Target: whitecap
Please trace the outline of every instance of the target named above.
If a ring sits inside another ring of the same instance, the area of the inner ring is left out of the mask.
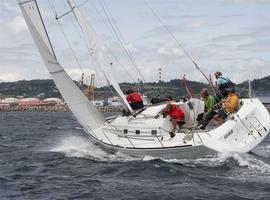
[[[261,145],[259,146],[252,151],[254,153],[260,156],[268,158],[270,157],[270,145]]]
[[[236,161],[238,166],[238,167],[245,168],[245,167],[251,169],[262,172],[270,172],[270,165],[255,157],[249,154],[245,153],[237,153],[230,152],[226,153],[220,153],[215,157],[202,158],[192,159],[160,159],[166,162],[173,163],[177,163],[182,164],[186,166],[193,167],[203,166],[208,167],[216,167],[224,165],[229,163],[232,159]]]
[[[116,162],[127,162],[136,160],[140,160],[142,159],[132,157],[121,153],[120,152],[112,153],[109,152],[102,149],[98,146],[92,143],[86,138],[78,136],[71,136],[63,138],[62,138],[60,142],[53,148],[49,151],[56,152],[63,152],[67,157],[86,158],[93,160],[99,161]]]
[[[121,153],[122,152],[111,153],[90,142],[87,138],[80,136],[67,136],[69,137],[62,138],[58,144],[53,148],[49,151],[56,152],[63,152],[66,156],[70,157],[85,158],[98,161],[105,162],[121,162],[140,161],[144,161],[146,162],[157,159],[151,156],[145,156],[142,158],[137,158]],[[270,165],[255,157],[249,154],[231,153],[221,153],[214,157],[203,158],[193,159],[166,159],[158,158],[165,162],[172,163],[178,163],[188,167],[213,167],[213,168],[229,164],[232,160],[236,161],[235,169],[237,166],[241,169],[247,168],[247,172],[251,174],[256,173],[262,173],[270,174]],[[269,144],[268,146],[265,148],[269,148]]]

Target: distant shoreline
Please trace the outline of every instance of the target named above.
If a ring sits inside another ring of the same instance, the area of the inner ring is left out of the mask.
[[[70,110],[67,105],[63,105],[45,106],[21,106],[17,105],[15,106],[0,106],[0,112],[70,112]],[[95,107],[101,112],[120,112],[122,108],[118,107],[112,106],[105,107],[101,106],[103,107]]]
[[[0,112],[70,112],[70,110],[66,104],[62,105],[46,106],[18,106],[20,105],[12,106],[1,106],[0,104]],[[122,108],[118,106],[100,106],[96,107],[96,109],[101,112],[121,112],[123,108]],[[270,105],[265,105],[266,109],[270,112]]]

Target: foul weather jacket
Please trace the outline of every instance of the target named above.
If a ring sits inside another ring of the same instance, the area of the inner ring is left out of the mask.
[[[209,114],[214,110],[215,102],[214,98],[210,95],[208,95],[204,100],[206,111],[204,114],[204,116],[208,115]]]
[[[143,101],[141,97],[138,93],[134,92],[128,95],[127,96],[126,98],[129,103],[143,102],[141,101]]]
[[[238,105],[238,99],[236,94],[234,93],[229,93],[227,98],[226,99],[224,103],[224,108],[226,112],[231,113],[235,111],[237,109]]]
[[[170,110],[164,110],[164,113],[168,114],[170,117],[172,119],[176,121],[180,121],[184,120],[185,115],[183,111],[174,104],[172,104],[172,106]]]

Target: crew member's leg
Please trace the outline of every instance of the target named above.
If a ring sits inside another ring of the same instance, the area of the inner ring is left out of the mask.
[[[201,129],[205,129],[208,124],[212,118],[216,115],[216,112],[213,111],[211,112],[205,116],[205,117],[200,128]]]

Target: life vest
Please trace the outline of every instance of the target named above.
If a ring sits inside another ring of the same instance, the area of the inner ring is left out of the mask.
[[[128,95],[127,96],[126,98],[129,103],[143,102],[141,101],[143,101],[141,97],[138,93],[134,92]]]
[[[239,102],[236,94],[235,93],[231,93],[231,95],[230,93],[224,103],[225,107],[225,111],[229,113],[231,113],[237,110],[238,106],[239,106]]]

